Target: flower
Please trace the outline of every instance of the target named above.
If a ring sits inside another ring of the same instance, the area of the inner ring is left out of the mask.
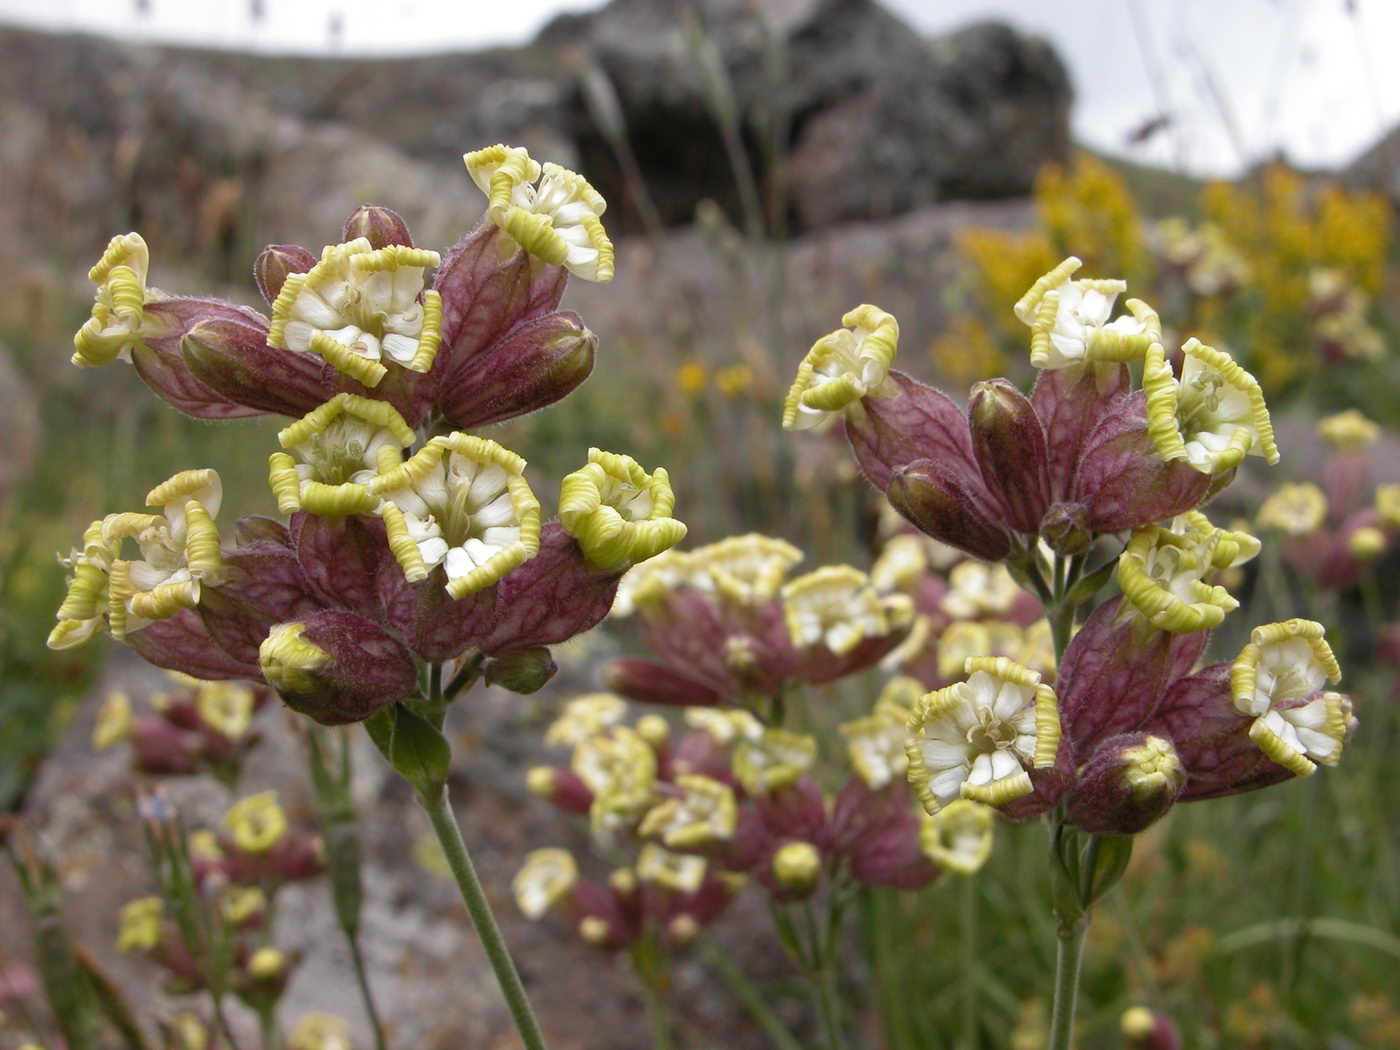
[[[709,777],[696,774],[683,774],[676,777],[674,783],[681,793],[669,797],[651,809],[642,820],[639,830],[641,836],[658,838],[670,850],[691,850],[732,838],[737,824],[737,801],[729,785]]]
[[[771,862],[772,876],[779,887],[788,894],[803,895],[813,889],[821,873],[822,859],[819,851],[812,843],[798,841],[787,843],[775,851]]]
[[[1341,694],[1323,691],[1324,684],[1340,680],[1340,669],[1320,623],[1299,619],[1256,627],[1230,669],[1231,694],[1237,711],[1256,718],[1249,731],[1251,737],[1270,758],[1299,776],[1311,775],[1318,763],[1335,764],[1339,759],[1347,733],[1345,703]]]
[[[1154,311],[1140,300],[1132,299],[1124,303],[1130,313],[1110,321],[1116,297],[1127,289],[1126,281],[1111,279],[1070,279],[1082,264],[1080,260],[1071,256],[1036,281],[1014,308],[1017,318],[1032,329],[1030,362],[1036,367],[1050,370],[1076,366],[1092,361],[1124,361],[1140,359],[1150,344],[1161,338],[1160,321]]]
[[[794,647],[800,649],[821,645],[840,657],[847,655],[868,638],[880,638],[909,625],[913,616],[912,601],[905,595],[878,596],[865,573],[846,565],[823,567],[794,580],[782,588],[783,615]]]
[[[920,829],[920,845],[925,855],[941,867],[957,874],[968,875],[976,873],[988,859],[993,845],[995,813],[991,807],[968,799],[956,799],[931,816],[925,817]]]
[[[1318,436],[1335,450],[1341,452],[1350,452],[1363,449],[1375,443],[1380,435],[1380,427],[1354,408],[1320,419],[1316,428]]]
[[[1182,347],[1184,358],[1180,378],[1175,377],[1160,342],[1149,348],[1143,365],[1143,387],[1147,397],[1148,430],[1164,461],[1183,459],[1194,469],[1204,474],[1219,474],[1238,466],[1247,455],[1258,455],[1272,465],[1280,459],[1269,414],[1259,382],[1232,360],[1230,355],[1190,338]]]
[[[676,853],[654,843],[647,843],[641,848],[636,866],[637,879],[645,883],[653,883],[664,888],[683,893],[694,893],[699,890],[705,878],[707,864],[704,858],[698,856]]]
[[[432,439],[410,459],[371,480],[370,490],[380,501],[378,512],[385,522],[390,548],[410,581],[424,580],[439,564],[444,567],[449,595],[458,599],[488,586],[539,552],[540,507],[523,476],[525,460],[492,441],[458,432]]]
[[[545,744],[552,747],[575,747],[590,737],[603,732],[622,721],[627,712],[626,702],[620,698],[610,693],[596,693],[577,697],[568,701],[560,715],[546,730]]]
[[[126,693],[119,691],[113,691],[108,696],[98,712],[91,739],[93,748],[99,751],[104,751],[129,738],[132,728],[132,710],[130,700]]]
[[[74,339],[75,350],[71,363],[84,367],[106,365],[117,359],[130,360],[132,348],[141,344],[145,304],[148,298],[146,283],[150,253],[143,238],[135,232],[112,238],[98,263],[89,271],[89,280],[98,285],[90,318],[83,325]]]
[[[842,317],[844,327],[818,339],[799,366],[796,378],[784,402],[782,425],[787,430],[805,430],[817,426],[833,413],[845,409],[881,386],[897,353],[899,330],[896,318],[874,306],[864,303]]]
[[[741,738],[736,745],[732,761],[733,770],[746,792],[753,796],[762,796],[781,789],[791,784],[814,763],[817,755],[817,740],[812,736],[770,727],[764,729],[757,735],[747,735]]]
[[[280,805],[276,791],[265,791],[242,799],[229,808],[222,820],[223,825],[230,835],[237,849],[243,853],[256,854],[269,852],[286,834],[288,829],[286,816]]]
[[[589,737],[576,746],[571,759],[571,770],[593,794],[590,818],[595,833],[606,834],[618,826],[640,819],[652,804],[657,774],[656,754],[635,730],[618,724],[606,732]]]
[[[953,568],[949,575],[949,591],[941,598],[940,605],[949,616],[960,621],[1007,614],[1023,592],[1004,565],[965,560]]]
[[[216,583],[222,566],[219,535],[213,520],[221,501],[221,482],[216,471],[205,469],[182,471],[155,488],[146,497],[147,506],[161,506],[164,514],[117,513],[93,523],[84,534],[84,547],[66,562],[74,570],[65,599],[58,612],[59,623],[48,638],[49,648],[68,648],[88,640],[102,627],[104,611],[109,632],[120,641],[129,633],[198,603],[202,583]],[[126,539],[135,539],[143,560],[124,560],[120,557]]]
[[[489,219],[531,254],[553,265],[560,265],[581,278],[602,284],[614,279],[614,249],[599,219],[606,209],[606,202],[582,176],[552,163],[538,164],[523,148],[497,145],[463,155],[464,162],[474,183],[487,195]]]
[[[1061,731],[1055,692],[1038,674],[1004,657],[967,659],[965,669],[968,679],[921,697],[906,724],[911,736],[906,745],[909,761],[908,778],[927,813],[933,814],[959,796],[997,806],[1031,794],[1033,787],[1027,768],[1045,768],[1054,765]]]
[[[1205,582],[1216,573],[1250,560],[1259,549],[1259,542],[1248,534],[1215,529],[1199,511],[1174,519],[1172,527],[1150,526],[1136,530],[1118,561],[1117,580],[1127,600],[1152,626],[1175,633],[1191,633],[1216,626],[1240,604],[1223,587]]]
[[[756,606],[771,600],[779,591],[786,573],[803,559],[802,552],[786,541],[752,533],[718,541],[690,552],[690,568],[697,569],[708,578],[705,582],[723,598],[737,605]]]
[[[346,1022],[337,1016],[319,1013],[311,1013],[303,1016],[293,1030],[287,1044],[289,1050],[352,1050],[353,1046]]]
[[[512,881],[511,886],[518,908],[528,919],[539,920],[566,899],[578,880],[577,864],[572,854],[563,848],[543,848],[531,851]]]
[[[119,952],[141,952],[153,950],[161,941],[161,926],[164,915],[164,903],[160,897],[145,897],[128,902],[120,909],[119,930],[116,946]]]
[[[615,570],[648,560],[676,545],[686,534],[686,525],[672,517],[675,499],[665,468],[658,468],[650,475],[631,457],[590,448],[587,465],[563,478],[557,515],[565,530],[578,541],[591,567]]]
[[[1283,484],[1267,497],[1257,512],[1256,523],[1260,528],[1275,528],[1289,536],[1303,536],[1314,532],[1322,526],[1326,519],[1328,504],[1326,497],[1318,486],[1310,482]]]
[[[402,463],[402,450],[414,443],[415,433],[390,404],[342,392],[278,434],[280,443],[303,461],[299,464],[286,451],[271,455],[269,481],[281,512],[287,514],[300,510],[326,517],[370,513],[378,504],[367,483],[378,473],[387,473]]]
[[[438,292],[424,289],[424,270],[441,262],[438,252],[392,244],[375,250],[367,239],[360,237],[341,244],[325,246],[319,261],[306,273],[289,273],[272,307],[272,320],[266,340],[269,347],[317,354],[345,374],[372,388],[388,373],[385,360],[412,371],[426,374],[431,368],[439,347],[442,306]]]
[[[870,715],[842,724],[839,729],[846,741],[848,757],[857,775],[873,790],[879,790],[896,779],[906,776],[908,760],[903,743],[908,735],[906,724],[914,703],[922,692],[920,684],[914,678],[898,677],[889,682],[882,691]]]
[[[216,733],[228,740],[235,742],[243,738],[250,728],[255,706],[256,697],[253,689],[244,684],[236,682],[201,682],[196,686],[195,699],[195,710],[201,722]]]

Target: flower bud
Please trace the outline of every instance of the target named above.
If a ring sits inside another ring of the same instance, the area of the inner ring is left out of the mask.
[[[808,896],[815,888],[821,872],[822,860],[819,852],[815,846],[807,842],[790,842],[777,850],[771,862],[773,877],[785,895],[798,898]]]
[[[662,665],[645,659],[628,657],[611,660],[603,669],[602,674],[606,688],[636,702],[696,707],[709,707],[718,705],[723,698],[718,691],[705,684]]]
[[[316,258],[309,250],[297,245],[268,245],[259,255],[254,266],[254,280],[268,304],[275,302],[287,277],[294,273],[306,273],[316,264]]]
[[[1165,1015],[1141,1006],[1130,1007],[1123,1014],[1119,1025],[1129,1050],[1181,1050],[1183,1044],[1173,1024]]]
[[[262,411],[298,417],[320,405],[335,392],[324,376],[324,364],[312,355],[300,355],[272,349],[267,345],[267,328],[240,318],[212,317],[193,324],[179,342],[179,351],[191,375],[211,391],[231,401]]]
[[[1352,556],[1362,562],[1374,561],[1384,553],[1388,545],[1385,532],[1373,526],[1363,526],[1352,532],[1347,541],[1348,548]]]
[[[1160,736],[1137,733],[1110,738],[1101,744],[1080,772],[1077,787],[1069,802],[1068,815],[1070,822],[1090,833],[1117,835],[1135,835],[1160,819],[1178,798],[1185,784],[1186,772],[1172,742]]]
[[[338,610],[328,610],[274,627],[260,648],[259,657],[264,676],[289,706],[326,726],[362,721],[390,703],[412,693],[417,685],[417,670],[412,656],[401,644],[376,625],[355,614]]]
[[[550,802],[564,811],[581,815],[589,812],[594,796],[582,779],[569,770],[546,766],[538,766],[530,769],[527,775],[527,786],[531,793]]]
[[[1082,503],[1059,502],[1050,506],[1041,520],[1038,530],[1040,536],[1052,550],[1063,556],[1072,556],[1084,553],[1093,542],[1093,534],[1088,524],[1087,508]]]
[[[374,250],[393,245],[413,247],[413,241],[405,222],[396,212],[384,207],[366,204],[362,206],[350,215],[345,224],[342,242],[349,242],[359,238],[365,238]]]
[[[1030,401],[1006,379],[995,379],[978,383],[973,387],[967,410],[972,440],[984,482],[994,492],[999,492],[1007,510],[1007,523],[1013,530],[1023,533],[1035,533],[1050,501],[1050,485],[1044,432]]]
[[[959,483],[959,479],[939,461],[925,458],[895,472],[887,490],[887,496],[895,509],[923,532],[985,561],[999,561],[1010,553],[1010,536],[998,521],[996,510],[979,504],[975,493]]]
[[[547,647],[538,646],[518,650],[496,657],[487,657],[482,664],[482,676],[487,683],[520,694],[534,693],[551,680],[559,669]]]

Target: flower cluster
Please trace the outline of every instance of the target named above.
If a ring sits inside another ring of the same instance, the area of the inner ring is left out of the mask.
[[[623,658],[611,662],[605,670],[606,683],[614,692],[641,702],[691,706],[742,704],[780,699],[791,684],[829,682],[875,664],[904,640],[913,622],[914,606],[906,594],[877,592],[868,575],[848,565],[826,566],[789,580],[789,573],[803,557],[800,551],[784,541],[751,533],[687,551],[673,550],[633,570],[624,580],[613,615],[635,615],[644,644],[657,659]]]
[[[665,470],[648,471],[628,456],[592,449],[584,466],[561,481],[557,520],[548,520],[518,454],[469,431],[545,407],[571,392],[592,370],[596,340],[577,315],[557,309],[569,273],[602,282],[613,276],[613,252],[599,220],[606,204],[580,175],[534,161],[524,149],[498,146],[466,155],[467,172],[488,197],[486,218],[445,255],[416,246],[403,220],[386,208],[366,206],[352,214],[339,241],[316,255],[298,246],[270,245],[258,258],[254,274],[271,317],[217,299],[172,297],[147,286],[149,251],[137,233],[115,238],[91,276],[98,288],[93,314],[76,339],[75,363],[92,366],[127,359],[150,388],[181,411],[208,420],[269,413],[291,417],[269,458],[269,484],[285,522],[253,515],[236,521],[230,542],[215,523],[222,487],[214,470],[182,471],[147,495],[152,513],[115,513],[93,523],[66,562],[73,576],[49,645],[74,646],[105,629],[153,663],[203,680],[237,679],[270,685],[292,707],[325,724],[359,721],[420,691],[420,667],[463,659],[488,680],[524,691],[539,687],[553,669],[546,647],[589,629],[607,613],[624,570],[666,550],[684,535]]]
[[[1248,533],[1217,528],[1198,508],[1228,484],[1246,455],[1278,460],[1270,418],[1258,383],[1226,354],[1190,338],[1169,357],[1156,312],[1137,299],[1113,315],[1123,281],[1076,279],[1079,261],[1070,258],[1036,281],[1014,310],[1030,330],[1031,362],[1042,371],[1029,398],[1004,379],[975,384],[964,413],[945,395],[889,367],[898,330],[892,317],[868,306],[846,315],[848,329],[819,341],[801,365],[784,409],[785,426],[808,425],[816,414],[839,415],[861,471],[910,524],[934,540],[1007,568],[999,586],[989,582],[1000,566],[959,565],[944,586],[931,571],[931,549],[909,535],[890,540],[875,575],[914,592],[927,634],[939,635],[935,613],[978,612],[978,603],[958,601],[956,573],[978,576],[977,595],[1002,592],[1001,609],[1012,607],[1019,582],[1035,592],[1050,622],[1060,659],[1029,667],[985,628],[969,636],[984,648],[960,651],[943,625],[937,654],[960,657],[962,676],[914,701],[907,719],[908,778],[929,814],[961,799],[983,802],[1018,820],[1060,806],[1066,822],[1087,832],[1126,835],[1142,830],[1176,802],[1247,791],[1336,762],[1354,723],[1349,699],[1328,689],[1340,673],[1319,625],[1302,619],[1259,627],[1236,660],[1196,669],[1212,630],[1239,604],[1217,578],[1258,554],[1261,543]],[[1122,594],[1096,607],[1075,634],[1076,622],[1111,575]],[[945,659],[928,681],[948,681],[954,670]],[[1142,389],[1133,390],[1129,362],[1141,364]]]
[[[586,942],[609,950],[630,946],[649,929],[658,929],[673,947],[687,943],[751,877],[777,902],[791,902],[854,885],[916,889],[933,881],[942,869],[969,873],[980,867],[991,847],[991,810],[968,803],[931,819],[916,813],[902,787],[905,708],[897,694],[908,689],[900,682],[883,696],[870,716],[841,727],[855,772],[834,796],[824,793],[815,780],[816,738],[764,724],[746,709],[686,707],[684,731],[674,735],[669,722],[654,713],[629,722],[626,702],[610,693],[572,699],[546,734],[546,743],[573,749],[568,766],[538,766],[528,775],[531,789],[565,812],[587,816],[594,838],[610,857],[632,856],[632,863],[613,870],[604,884],[580,878],[580,863],[568,849],[548,848],[533,852],[513,883],[518,905],[530,919],[553,913],[566,917]]]

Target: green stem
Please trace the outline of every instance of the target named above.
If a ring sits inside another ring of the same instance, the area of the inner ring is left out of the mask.
[[[276,1020],[275,1006],[268,1004],[258,1008],[257,1013],[259,1024],[261,1050],[280,1050],[281,1041]]]
[[[761,993],[744,975],[725,952],[707,935],[701,934],[700,946],[709,965],[715,970],[734,996],[745,1007],[762,1030],[779,1050],[802,1050],[801,1046],[784,1023],[770,1007]]]
[[[1071,1050],[1073,1043],[1073,1025],[1078,993],[1082,956],[1087,930],[1087,922],[1082,922],[1073,930],[1062,931],[1058,945],[1052,1020],[1048,1050]]]
[[[822,1026],[824,1041],[828,1050],[846,1050],[846,1044],[842,1031],[836,969],[832,960],[827,960],[819,971],[809,976],[808,984],[812,990]]]
[[[455,879],[524,1045],[529,1050],[546,1050],[546,1046],[513,960],[498,927],[450,806],[445,786],[433,799],[420,798]]]
[[[387,1045],[381,1021],[377,1011],[367,973],[357,931],[346,929],[344,931],[351,955],[352,964],[364,1010],[372,1031],[376,1050],[386,1050]]]
[[[978,1045],[978,1003],[976,933],[978,900],[975,880],[969,875],[962,875],[960,879],[961,887],[960,928],[961,954],[960,981],[962,1016],[961,1050],[975,1050]]]

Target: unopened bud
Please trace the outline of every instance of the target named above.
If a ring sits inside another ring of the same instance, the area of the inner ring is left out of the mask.
[[[1172,743],[1163,737],[1137,733],[1110,738],[1101,744],[1080,772],[1077,787],[1068,807],[1069,822],[1087,832],[1112,835],[1132,835],[1142,831],[1163,816],[1182,792],[1186,779],[1185,770]]]
[[[791,842],[780,848],[772,859],[772,872],[778,884],[785,893],[795,896],[805,896],[814,890],[821,871],[821,856],[815,846],[807,842]]]
[[[608,943],[610,931],[608,923],[603,919],[597,916],[588,916],[579,921],[578,930],[579,934],[584,941],[591,945],[601,947]]]
[[[289,706],[326,726],[365,720],[388,704],[413,692],[417,685],[417,669],[409,651],[377,625],[357,615],[339,610],[322,610],[306,618],[274,626],[258,652],[263,675]]]
[[[1119,1025],[1130,1050],[1181,1050],[1182,1043],[1174,1026],[1166,1016],[1141,1006],[1130,1007],[1123,1014]]]
[[[286,963],[284,955],[277,948],[265,947],[256,951],[250,958],[247,965],[248,972],[254,978],[261,981],[275,980],[284,974]]]
[[[686,914],[680,914],[671,919],[667,926],[667,936],[672,945],[679,947],[692,943],[700,933],[700,926],[698,922],[693,916]]]
[[[317,261],[310,251],[298,245],[269,245],[259,254],[254,267],[254,280],[269,305],[276,300],[287,277],[295,273],[304,273],[310,270]]]
[[[947,467],[932,459],[917,461],[894,473],[887,490],[887,497],[898,512],[924,533],[985,561],[999,561],[1011,551],[1010,536],[996,519],[997,508],[985,506],[987,493],[975,491]]]
[[[659,749],[667,742],[670,732],[670,726],[663,717],[652,714],[643,716],[638,720],[635,726],[636,732],[655,750]]]
[[[593,794],[582,780],[569,770],[545,766],[538,766],[529,770],[527,777],[527,786],[531,793],[548,801],[567,812],[582,814],[589,813],[593,800]]]
[[[374,205],[363,205],[350,215],[345,225],[342,241],[347,242],[364,237],[374,250],[394,245],[412,247],[413,241],[405,222],[399,215],[390,209]]]
[[[1072,556],[1084,553],[1093,542],[1093,534],[1088,524],[1087,508],[1081,503],[1058,502],[1050,506],[1039,524],[1039,535],[1053,551],[1063,556]]]
[[[1374,526],[1364,526],[1355,530],[1348,539],[1348,546],[1353,557],[1362,562],[1371,562],[1385,553],[1387,542],[1384,532]]]
[[[722,699],[719,693],[710,686],[649,660],[628,657],[611,660],[604,668],[602,674],[606,687],[613,692],[638,702],[697,707],[717,706]]]
[[[628,898],[635,894],[639,885],[635,872],[629,868],[620,868],[613,871],[609,876],[608,881],[611,888],[619,897]]]
[[[1015,386],[1005,379],[994,379],[974,384],[968,404],[968,417],[973,444],[984,481],[991,490],[1001,493],[1007,512],[1007,524],[1016,532],[1031,533],[1036,531],[1050,501],[1050,484],[1044,431],[1031,403]]]
[[[547,647],[539,646],[517,650],[498,657],[489,657],[482,663],[482,676],[487,683],[520,694],[529,694],[535,692],[551,680],[557,672],[558,667]]]

